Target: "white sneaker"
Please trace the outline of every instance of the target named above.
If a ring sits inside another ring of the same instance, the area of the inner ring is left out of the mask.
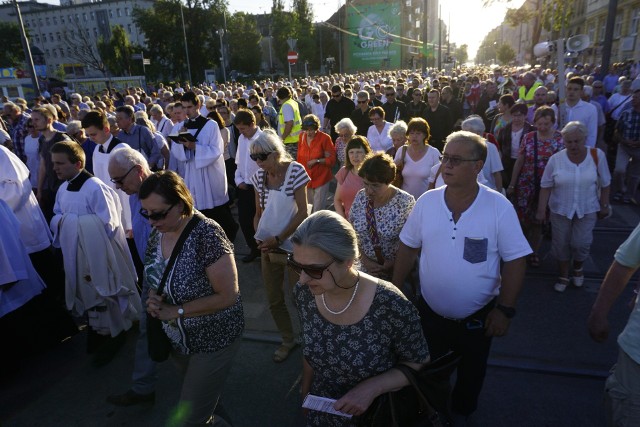
[[[564,292],[566,289],[569,283],[569,279],[567,278],[559,278],[558,283],[557,281],[554,285],[554,290],[558,292]]]
[[[572,277],[573,285],[576,287],[582,287],[584,283],[584,276],[574,276]]]

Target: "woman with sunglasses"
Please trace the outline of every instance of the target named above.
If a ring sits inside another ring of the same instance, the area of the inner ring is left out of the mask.
[[[366,272],[383,279],[391,279],[395,256],[399,246],[399,234],[415,204],[415,200],[413,196],[391,184],[395,178],[397,167],[389,155],[382,153],[373,153],[366,157],[358,171],[358,175],[362,178],[364,188],[357,193],[350,210],[349,219],[357,233],[359,237],[361,271]]]
[[[336,154],[334,145],[329,135],[319,130],[320,126],[320,122],[319,118],[312,114],[304,116],[302,123],[302,131],[299,136],[297,157],[297,161],[304,166],[311,179],[307,187],[307,198],[313,205],[313,213],[326,207],[327,196],[329,189],[329,185],[333,178],[332,168],[336,161]]]
[[[142,207],[140,214],[148,219],[153,228],[147,246],[145,261],[145,276],[150,288],[147,311],[150,315],[162,321],[163,329],[172,345],[171,358],[184,378],[178,407],[189,408],[183,421],[185,425],[205,425],[216,409],[224,383],[234,357],[239,347],[244,326],[243,308],[240,296],[232,243],[228,240],[224,231],[216,222],[203,216],[195,210],[193,199],[182,178],[172,171],[162,171],[152,175],[143,182],[139,191],[139,197]],[[164,286],[161,293],[156,292],[160,285]],[[176,249],[179,240],[183,240],[183,244]],[[189,223],[197,216],[195,225]],[[172,265],[168,265],[171,259],[176,259]],[[190,225],[194,227],[185,230]]]
[[[292,236],[293,252],[288,265],[301,275],[293,291],[303,331],[303,374],[301,388],[303,399],[307,394],[338,400],[333,406],[336,410],[355,416],[363,414],[376,397],[388,391],[398,389],[408,384],[406,377],[393,367],[400,363],[419,370],[429,359],[429,353],[416,309],[395,286],[357,270],[359,251],[356,232],[346,219],[336,213],[326,210],[315,213],[304,221]],[[353,426],[356,420],[313,410],[307,413],[307,426]]]
[[[250,158],[256,162],[260,169],[251,177],[251,182],[256,192],[256,214],[254,222],[258,247],[262,252],[261,261],[261,268],[271,314],[282,337],[282,343],[273,355],[274,362],[279,363],[286,359],[293,348],[297,345],[289,312],[285,303],[285,292],[284,281],[286,272],[288,280],[288,290],[296,283],[297,278],[293,270],[286,268],[287,252],[291,250],[290,236],[307,216],[307,199],[306,186],[310,179],[303,166],[299,163],[294,161],[286,151],[283,143],[273,129],[267,129],[256,139],[250,142]]]

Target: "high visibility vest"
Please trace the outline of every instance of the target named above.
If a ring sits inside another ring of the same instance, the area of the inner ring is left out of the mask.
[[[287,101],[283,103],[278,114],[278,135],[282,137],[285,129],[285,124],[283,110],[284,105],[290,105],[294,113],[293,126],[290,133],[288,137],[283,140],[285,144],[297,143],[299,138],[300,133],[302,128],[302,122],[297,102],[292,99],[288,99]]]
[[[531,107],[534,103],[534,93],[536,89],[542,85],[540,82],[536,81],[529,90],[525,93],[526,89],[524,85],[520,87],[518,91],[519,99],[525,101],[526,105]]]

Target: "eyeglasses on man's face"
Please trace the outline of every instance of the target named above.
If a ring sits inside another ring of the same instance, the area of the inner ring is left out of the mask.
[[[124,184],[123,183],[123,182],[129,174],[137,165],[133,165],[122,177],[118,178],[112,178],[110,179],[112,183],[120,185]]]
[[[444,154],[439,157],[440,161],[444,165],[448,163],[453,167],[459,166],[462,162],[474,162],[478,160],[479,159],[466,159],[458,157],[452,157],[448,155]]]

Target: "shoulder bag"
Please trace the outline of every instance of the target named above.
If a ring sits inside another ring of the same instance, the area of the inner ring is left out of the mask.
[[[162,362],[168,359],[172,347],[171,342],[163,330],[161,320],[151,316],[148,312],[146,315],[146,323],[148,347],[148,352],[151,359],[156,362]],[[173,250],[170,258],[165,269],[157,291],[160,296],[163,293],[169,274],[173,268],[177,257],[181,250],[184,243],[193,229],[202,218],[201,213],[195,213],[181,234]]]
[[[418,372],[406,365],[398,364],[393,368],[400,370],[409,380],[410,384],[397,391],[385,393],[377,397],[365,413],[355,418],[358,426],[379,427],[447,427],[451,425],[450,397],[450,387],[449,378],[461,358],[457,353],[451,352],[429,363]]]
[[[401,188],[403,184],[403,177],[402,173],[405,163],[405,159],[408,145],[403,145],[402,148],[402,152],[401,161],[400,165],[397,165],[396,170],[396,174],[392,184],[393,185],[398,188]]]

